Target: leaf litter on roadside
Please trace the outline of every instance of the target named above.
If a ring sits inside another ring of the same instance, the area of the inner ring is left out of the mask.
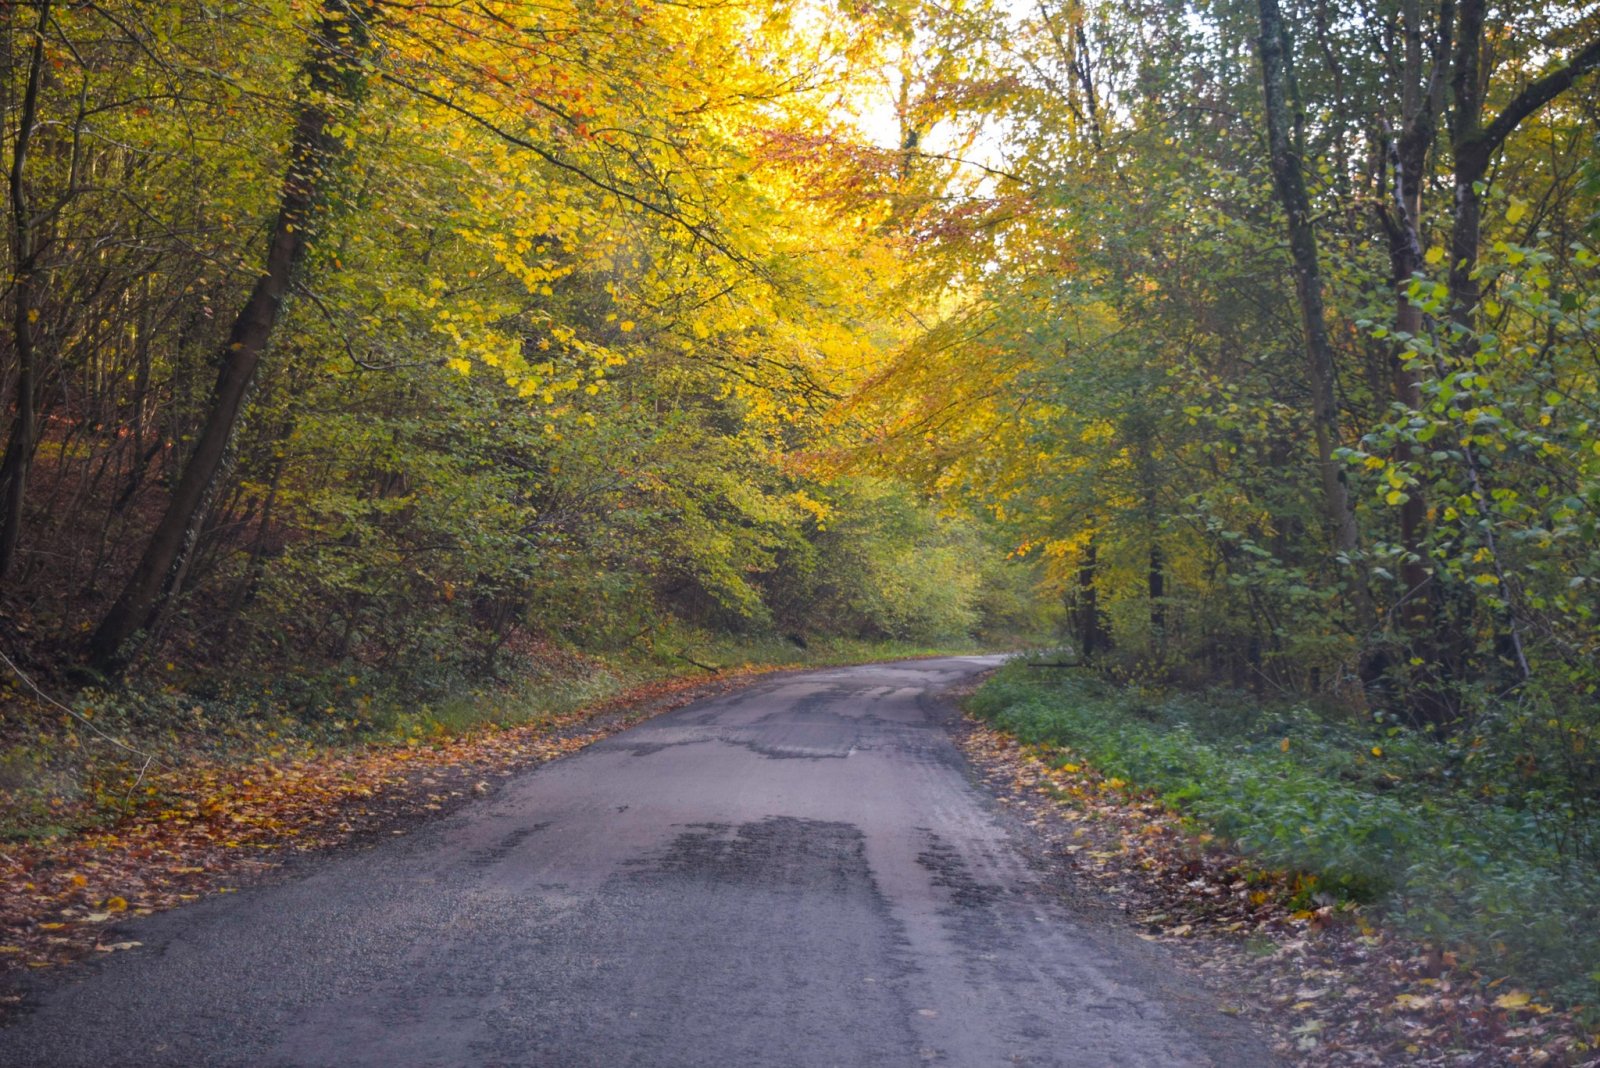
[[[670,679],[639,686],[610,701],[512,729],[487,728],[450,738],[324,750],[280,751],[242,763],[192,762],[144,777],[138,810],[108,827],[33,841],[0,843],[0,974],[67,963],[93,952],[112,953],[140,946],[117,931],[119,922],[193,901],[208,893],[227,892],[277,866],[285,855],[327,848],[365,833],[405,833],[391,826],[409,817],[425,816],[490,792],[489,780],[566,755],[633,723],[738,685],[761,669],[727,673],[714,680]]]

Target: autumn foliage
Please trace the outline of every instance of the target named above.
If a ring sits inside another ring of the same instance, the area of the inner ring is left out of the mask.
[[[1299,708],[1320,731],[1427,751],[1449,806],[1510,831],[1490,862],[1504,893],[1478,912],[1537,926],[1508,902],[1600,859],[1600,447],[1596,411],[1600,321],[1600,21],[1583,5],[1537,2],[955,3],[301,0],[7,4],[0,47],[8,267],[0,311],[0,648],[6,656],[0,786],[13,794],[93,794],[69,740],[102,747],[87,710],[149,739],[181,732],[173,708],[202,707],[201,721],[294,719],[296,738],[396,741],[493,691],[554,685],[566,662],[701,671],[720,642],[769,660],[826,641],[997,642],[1054,631],[1067,662],[1143,692],[1228,686],[1209,714],[1247,723],[1265,705]],[[1374,895],[1403,814],[1339,802],[1342,891]],[[1373,767],[1338,761],[1307,772],[1307,796],[1365,796]],[[38,884],[53,906],[104,912],[118,886],[63,883],[59,871]],[[312,808],[344,805],[321,763],[277,765]],[[120,771],[200,806],[172,820],[226,834],[200,799],[118,757]],[[1404,885],[1460,904],[1478,885],[1443,876]],[[1451,873],[1478,864],[1435,842]],[[1579,992],[1593,975],[1550,980]]]

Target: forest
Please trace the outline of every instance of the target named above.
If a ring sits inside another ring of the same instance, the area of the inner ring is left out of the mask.
[[[825,87],[850,73],[841,24],[799,28],[790,14],[584,8],[268,4],[234,8],[51,6],[9,15],[12,281],[4,381],[8,412],[0,554],[8,620],[26,657],[117,679],[168,661],[413,677],[492,671],[504,646],[542,638],[586,648],[626,647],[671,621],[723,631],[849,631],[875,637],[954,636],[1018,611],[976,525],[948,519],[909,486],[871,473],[842,474],[813,453],[896,326],[883,306],[898,279],[885,234],[810,194],[780,147],[831,118]]]
[[[140,754],[186,731],[352,740],[448,727],[466,704],[609,673],[620,680],[921,649],[1051,647],[1040,670],[1001,677],[1015,731],[1127,763],[1129,779],[1193,802],[1203,756],[1229,767],[1306,753],[1335,792],[1265,818],[1205,810],[1269,858],[1358,898],[1398,894],[1416,930],[1502,958],[1580,1001],[1600,990],[1590,939],[1546,969],[1563,930],[1600,928],[1600,11],[1543,0],[868,0],[34,0],[4,5],[5,290],[0,296],[0,780],[23,838],[72,826],[66,811],[126,809],[150,765]],[[1332,847],[1283,847],[1281,828],[1347,802],[1357,813]],[[1180,749],[1146,767],[1150,738],[1106,734],[1118,715]],[[1269,765],[1247,791],[1312,772]],[[1069,724],[1061,702],[1102,712]]]

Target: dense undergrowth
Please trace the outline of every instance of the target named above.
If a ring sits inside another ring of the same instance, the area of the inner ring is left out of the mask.
[[[211,673],[129,686],[113,692],[86,690],[66,705],[38,699],[14,676],[0,692],[0,840],[38,840],[107,825],[150,804],[152,771],[198,765],[286,759],[340,747],[421,745],[433,740],[554,720],[659,681],[768,667],[813,666],[976,650],[980,646],[969,638],[932,642],[820,638],[801,646],[791,641],[679,630],[646,648],[598,656],[541,644],[516,659],[521,670],[496,680],[441,678],[428,687],[396,686],[373,674],[282,676],[218,686]]]
[[[1368,902],[1398,925],[1454,953],[1486,977],[1514,976],[1568,1000],[1593,1003],[1600,991],[1600,879],[1594,864],[1600,828],[1561,797],[1556,785],[1541,782],[1524,749],[1505,744],[1506,724],[1487,720],[1477,731],[1447,741],[1299,703],[1272,703],[1230,692],[1160,694],[1114,685],[1083,672],[1016,663],[1004,669],[972,698],[972,711],[1026,742],[1057,747],[1059,762],[1084,761],[1138,789],[1148,789],[1199,823],[1229,838],[1264,865],[1307,873],[1309,893]]]

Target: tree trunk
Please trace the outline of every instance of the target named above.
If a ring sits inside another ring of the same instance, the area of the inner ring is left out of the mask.
[[[1163,652],[1165,644],[1166,612],[1165,599],[1165,568],[1164,557],[1159,544],[1152,543],[1149,552],[1147,580],[1147,588],[1152,647]]]
[[[1491,162],[1508,136],[1525,120],[1570,88],[1578,79],[1600,68],[1600,37],[1590,41],[1563,63],[1525,85],[1488,124],[1484,124],[1484,79],[1481,66],[1487,0],[1460,0],[1459,25],[1455,42],[1452,79],[1453,103],[1449,126],[1454,165],[1454,211],[1450,250],[1449,293],[1452,319],[1463,333],[1453,352],[1458,365],[1466,365],[1478,348],[1473,334],[1482,293],[1476,270],[1481,234],[1484,186]],[[1503,568],[1492,522],[1486,522],[1483,533],[1504,599],[1500,623],[1504,630],[1500,637],[1523,682],[1532,676],[1517,609],[1515,581]],[[1491,493],[1471,442],[1463,439],[1461,445],[1469,482],[1487,517]]]
[[[295,275],[307,252],[322,201],[336,180],[344,142],[329,132],[338,110],[358,102],[367,81],[366,64],[371,50],[369,5],[327,0],[306,66],[310,87],[298,106],[277,217],[270,234],[264,270],[231,327],[229,338],[219,357],[219,370],[207,417],[164,513],[123,591],[86,645],[91,666],[103,672],[116,672],[125,663],[127,643],[147,625],[169,595],[192,547],[230,450],[232,436]]]
[[[1078,571],[1077,626],[1082,662],[1091,663],[1102,650],[1109,646],[1098,604],[1097,577],[1097,545],[1092,535],[1083,549]]]
[[[1359,535],[1343,470],[1333,454],[1339,440],[1339,412],[1336,391],[1336,365],[1325,318],[1318,250],[1302,169],[1299,116],[1291,116],[1290,92],[1292,70],[1284,24],[1277,0],[1259,0],[1261,36],[1259,42],[1267,134],[1275,190],[1287,216],[1293,271],[1303,332],[1306,363],[1312,391],[1312,415],[1324,509],[1334,549],[1348,562],[1355,623],[1364,648],[1376,623],[1364,574],[1355,562],[1359,549]]]
[[[44,64],[44,37],[50,17],[50,0],[41,0],[29,61],[28,76],[9,175],[13,276],[13,339],[18,365],[15,415],[0,468],[0,582],[4,582],[13,567],[20,542],[27,477],[36,445],[36,379],[35,326],[38,315],[35,301],[38,248],[33,215],[26,183],[26,162],[38,116],[38,99]]]
[[[1412,278],[1425,267],[1421,229],[1423,174],[1435,137],[1449,59],[1454,17],[1453,0],[1440,3],[1425,73],[1423,41],[1424,20],[1419,0],[1406,0],[1403,6],[1405,45],[1403,70],[1401,132],[1389,151],[1394,177],[1393,210],[1383,212],[1396,297],[1396,331],[1412,337],[1421,334],[1424,325],[1421,309],[1408,297]],[[1400,543],[1405,554],[1399,567],[1402,589],[1399,616],[1403,631],[1412,642],[1425,641],[1433,625],[1429,587],[1431,575],[1426,563],[1427,495],[1421,486],[1412,488],[1400,508]],[[1404,359],[1397,353],[1391,359],[1391,383],[1395,400],[1411,410],[1420,409],[1423,399],[1418,361]],[[1399,458],[1418,462],[1424,450],[1413,442],[1400,448]]]
[[[1480,127],[1483,97],[1480,75],[1481,42],[1485,12],[1485,0],[1462,0],[1459,29],[1454,52],[1452,85],[1453,103],[1450,128],[1454,166],[1453,183],[1454,204],[1450,248],[1449,284],[1452,318],[1463,327],[1471,327],[1480,294],[1475,272],[1481,229],[1481,195],[1479,183],[1486,174],[1491,154]]]

